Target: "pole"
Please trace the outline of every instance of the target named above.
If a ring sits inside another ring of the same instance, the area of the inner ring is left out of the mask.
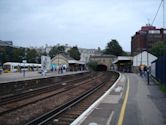
[[[165,27],[165,0],[163,0],[163,30]]]
[[[149,63],[149,58],[148,49],[147,51],[147,84],[149,85],[150,84],[149,81],[149,74],[150,70]]]
[[[58,75],[60,70],[59,61],[59,50],[58,52]]]
[[[23,73],[23,77],[25,77],[25,61],[24,63],[24,68]]]

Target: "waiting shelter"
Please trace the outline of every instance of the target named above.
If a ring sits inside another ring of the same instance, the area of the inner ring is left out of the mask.
[[[131,71],[132,67],[132,57],[130,56],[118,56],[116,60],[114,62],[113,60],[114,68],[114,69],[122,72],[131,72],[132,70]]]

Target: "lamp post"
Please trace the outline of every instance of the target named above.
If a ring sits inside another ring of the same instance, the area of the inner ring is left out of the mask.
[[[150,84],[149,81],[149,74],[150,70],[149,63],[149,59],[148,48],[147,50],[147,84],[149,85]]]
[[[58,75],[60,70],[59,61],[59,49],[58,51]]]
[[[22,62],[24,65],[23,73],[23,77],[25,77],[25,63],[27,63],[27,59],[26,61],[27,55],[27,49],[25,47],[24,56],[24,60],[22,60]]]

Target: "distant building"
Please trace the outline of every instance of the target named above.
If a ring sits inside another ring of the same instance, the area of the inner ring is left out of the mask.
[[[0,40],[0,46],[11,46],[12,47],[13,46],[13,42],[11,41],[4,41]]]
[[[53,47],[52,46],[49,46],[45,47],[45,51],[48,55],[49,53]]]
[[[80,61],[82,61],[88,63],[90,59],[90,56],[94,56],[101,55],[100,51],[99,51],[96,49],[88,49],[82,48],[78,48],[80,53],[81,53]]]
[[[81,55],[80,56],[80,61],[82,61],[86,63],[90,62],[89,61],[90,56],[99,55],[101,55],[100,50],[100,48],[96,49],[90,49],[82,48],[78,48],[79,51]],[[50,46],[46,45],[45,50],[47,54],[48,54],[53,47],[54,46]],[[64,45],[65,49],[66,54],[72,47],[73,46],[70,46],[67,44]],[[60,44],[55,45],[58,46],[60,46]]]
[[[166,44],[166,29],[161,28],[159,29],[155,27],[150,25],[146,25],[146,26],[141,27],[141,30],[137,31],[133,37],[132,35],[131,42],[131,53],[133,56],[143,51],[144,50],[148,50],[152,48],[153,44],[154,44],[160,41],[164,41]]]

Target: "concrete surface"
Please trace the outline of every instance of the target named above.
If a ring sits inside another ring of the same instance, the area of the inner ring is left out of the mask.
[[[85,125],[93,125],[91,124],[98,125],[166,125],[166,95],[160,91],[159,86],[158,86],[151,81],[150,80],[150,85],[147,85],[147,79],[136,74],[130,73],[127,74],[122,74],[121,78],[115,87],[110,93],[110,94],[105,97],[93,111],[87,116],[86,116],[85,120],[78,124]],[[126,106],[124,111],[123,119],[121,124],[118,122],[122,113],[122,112],[121,108],[124,103],[124,98],[126,98],[126,91],[129,86],[129,91]]]
[[[2,73],[0,76],[0,83],[3,83],[13,81],[27,80],[39,78],[45,78],[54,76],[58,76],[67,75],[81,73],[86,72],[88,71],[80,71],[70,72],[66,72],[62,74],[58,74],[57,72],[51,72],[45,74],[47,75],[43,76],[41,76],[43,75],[35,71],[33,72],[27,72],[26,71],[25,76],[24,78],[23,73],[16,72],[14,73]]]
[[[166,96],[159,90],[159,86],[158,86],[151,81],[150,80],[150,85],[147,85],[147,81],[146,78],[140,76],[135,74],[128,74],[128,76],[130,80],[130,89],[129,96],[127,104],[126,112],[123,125],[166,125]]]

